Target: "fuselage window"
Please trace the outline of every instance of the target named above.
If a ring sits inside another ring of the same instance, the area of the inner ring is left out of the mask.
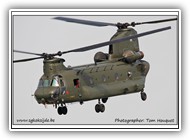
[[[106,76],[104,75],[102,75],[102,81],[105,82],[106,82]]]
[[[91,76],[89,79],[89,82],[92,86],[94,84],[93,79]]]
[[[115,73],[115,80],[118,80],[119,78],[119,74],[117,73]]]
[[[129,71],[128,73],[127,71],[127,75],[130,79],[132,75],[132,72]]]
[[[58,79],[53,79],[51,85],[51,86],[56,87],[58,87],[59,86]]]

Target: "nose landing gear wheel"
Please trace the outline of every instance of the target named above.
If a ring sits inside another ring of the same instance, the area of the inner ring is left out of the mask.
[[[57,111],[59,115],[63,115],[61,114],[66,115],[68,111],[66,106],[61,107],[63,106],[59,107],[58,107]]]
[[[63,115],[66,115],[68,110],[67,111],[67,107],[65,105],[63,108],[62,106],[62,111]]]
[[[62,115],[62,107],[58,107],[57,111],[59,115]]]

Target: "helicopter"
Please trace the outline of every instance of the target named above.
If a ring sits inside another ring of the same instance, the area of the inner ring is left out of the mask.
[[[150,66],[147,61],[143,60],[144,54],[139,48],[138,38],[148,35],[164,31],[171,29],[171,27],[166,27],[144,32],[137,34],[137,32],[134,28],[135,26],[145,24],[151,24],[163,22],[167,22],[177,20],[177,18],[168,19],[153,21],[144,22],[120,23],[112,24],[114,23],[101,22],[77,19],[59,16],[54,18],[56,20],[88,25],[101,27],[108,26],[113,26],[118,28],[117,32],[111,37],[110,41],[100,43],[84,47],[70,50],[66,51],[60,51],[56,53],[36,53],[17,50],[13,50],[13,52],[34,55],[39,57],[28,58],[26,59],[14,60],[13,63],[24,62],[30,61],[38,59],[44,59],[43,64],[44,64],[43,69],[44,74],[41,77],[39,81],[38,87],[35,92],[34,96],[38,103],[43,105],[52,104],[55,106],[59,115],[66,115],[68,111],[67,107],[67,103],[78,102],[82,105],[86,101],[94,100],[98,100],[98,102],[95,106],[95,110],[97,113],[105,111],[105,104],[110,97],[140,92],[141,99],[144,101],[148,98],[144,91],[145,85],[145,80],[149,70]],[[55,56],[60,56],[68,53],[75,52],[83,52],[103,47],[109,45],[109,53],[97,52],[94,56],[94,62],[95,63],[72,67],[66,67],[64,64],[65,60]]]

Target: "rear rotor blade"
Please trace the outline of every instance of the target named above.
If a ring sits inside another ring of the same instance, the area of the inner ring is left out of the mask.
[[[53,19],[62,20],[63,21],[76,23],[88,25],[96,26],[100,27],[105,26],[118,26],[116,24],[104,22],[100,22],[87,20],[76,19],[72,18],[64,17],[56,17]]]
[[[18,60],[14,60],[13,63],[24,62],[30,61],[38,59],[41,59],[45,57],[33,57],[35,58],[22,59]]]
[[[159,23],[173,21],[178,19],[176,18],[172,18],[170,19],[158,20],[145,22],[136,22],[138,23],[132,22],[131,25],[132,26],[145,24],[152,24]]]
[[[42,54],[35,53],[23,51],[17,50],[13,50],[13,52],[21,53],[34,55],[43,56]]]
[[[132,26],[134,27],[136,25],[149,24],[153,24],[158,23],[167,22],[175,20],[177,20],[177,18],[166,19],[162,20],[157,20],[145,22],[132,22],[131,24],[127,23],[116,23],[118,24],[104,22],[92,21],[88,20],[84,20],[72,18],[64,17],[56,17],[53,19],[61,20],[63,21],[76,23],[95,26],[101,27],[104,26],[115,26],[119,28],[127,28],[128,26]]]
[[[104,46],[109,45],[116,43],[117,43],[128,40],[141,37],[144,36],[152,34],[163,31],[171,29],[171,27],[169,26],[167,27],[161,28],[154,30],[149,31],[134,35],[125,37],[123,38],[118,39],[105,42],[104,42],[97,44],[92,45],[80,48],[67,51],[61,52],[61,54],[64,54],[72,52],[82,52],[95,49],[100,48]]]

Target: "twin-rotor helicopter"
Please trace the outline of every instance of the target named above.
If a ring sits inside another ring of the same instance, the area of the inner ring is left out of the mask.
[[[148,35],[164,31],[171,29],[170,26],[144,32],[138,34],[134,28],[135,26],[145,24],[154,24],[163,22],[167,22],[177,20],[177,18],[166,19],[153,21],[143,22],[121,23],[113,23],[101,22],[71,18],[59,16],[54,18],[56,20],[88,25],[101,27],[108,26],[113,26],[118,28],[117,32],[111,37],[110,41],[100,43],[84,47],[70,50],[66,51],[59,51],[56,53],[36,53],[18,50],[12,50],[16,53],[21,53],[33,55],[36,55],[36,57],[18,60],[14,60],[13,63],[24,62],[30,61],[38,59],[44,59],[43,64],[43,74],[40,79],[38,86],[34,94],[36,101],[40,104],[46,105],[49,104],[53,104],[57,110],[59,115],[66,115],[68,111],[67,107],[67,103],[78,102],[82,105],[86,101],[94,100],[98,100],[98,102],[95,106],[95,110],[97,113],[105,111],[105,105],[102,103],[106,103],[109,97],[129,94],[134,93],[140,93],[140,98],[144,101],[148,98],[144,91],[145,85],[145,80],[149,70],[150,66],[147,61],[143,60],[144,54],[139,48],[138,38]],[[83,52],[103,47],[109,45],[109,49],[108,53],[98,52],[94,56],[94,62],[95,63],[72,67],[66,67],[64,64],[65,60],[59,57],[65,54],[73,52]]]

